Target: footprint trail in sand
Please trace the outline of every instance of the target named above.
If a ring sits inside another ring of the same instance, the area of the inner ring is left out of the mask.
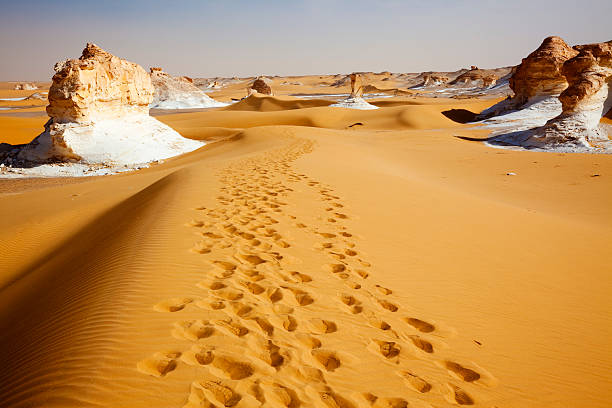
[[[184,341],[184,350],[162,350],[137,363],[138,370],[147,375],[166,378],[184,367],[197,368],[192,383],[185,385],[185,408],[222,406],[325,407],[385,407],[471,405],[478,403],[480,394],[495,383],[494,378],[479,367],[464,361],[457,362],[440,355],[440,350],[450,350],[447,336],[434,323],[409,314],[409,308],[401,304],[394,290],[375,280],[376,270],[359,248],[359,238],[348,228],[354,215],[333,188],[293,169],[292,164],[317,146],[310,140],[296,139],[287,147],[231,163],[218,174],[221,185],[214,208],[196,207],[186,225],[198,236],[192,248],[186,248],[202,259],[203,269],[201,280],[193,283],[202,291],[199,298],[177,296],[152,305],[159,313],[176,313],[177,318],[167,335]],[[371,374],[371,367],[363,363],[367,356],[376,359],[377,376],[398,378],[404,386],[391,396],[374,389],[356,391],[350,387],[352,377]],[[298,199],[313,202],[317,213],[298,215],[293,204]],[[346,352],[340,338],[349,338],[361,345],[363,353]],[[180,319],[185,310],[198,311],[199,320]],[[314,242],[305,249],[303,242]]]

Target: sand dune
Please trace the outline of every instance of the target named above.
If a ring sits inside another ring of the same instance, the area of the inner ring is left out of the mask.
[[[216,142],[140,171],[115,176],[23,182],[0,180],[0,217],[0,292],[2,296],[0,354],[5,368],[0,373],[0,405],[10,407],[114,406],[119,407],[416,407],[608,407],[610,356],[609,350],[612,243],[611,193],[612,159],[609,155],[551,154],[496,149],[455,137],[485,138],[489,130],[455,122],[442,113],[455,109],[478,113],[496,101],[413,98],[392,98],[371,102],[382,107],[374,112],[325,107],[332,101],[281,97],[252,96],[227,108],[156,116],[186,138]],[[25,142],[36,134],[43,119],[0,115],[2,142]],[[290,80],[316,84],[318,78]]]

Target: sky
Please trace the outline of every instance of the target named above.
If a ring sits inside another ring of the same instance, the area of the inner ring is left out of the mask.
[[[330,74],[358,71],[393,72],[451,71],[474,65],[484,68],[516,65],[549,35],[559,35],[571,45],[612,40],[612,0],[364,0],[176,0],[172,1],[144,0],[0,0],[0,80],[50,80],[55,62],[69,58],[78,58],[87,42],[93,42],[110,52],[144,67],[160,66],[173,75],[186,75],[194,77],[277,75]]]

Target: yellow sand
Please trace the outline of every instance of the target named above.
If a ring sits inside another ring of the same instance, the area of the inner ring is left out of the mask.
[[[418,100],[369,112],[320,107],[298,108],[290,97],[246,101],[244,110],[224,109],[158,117],[187,137],[218,141],[197,151],[136,173],[74,181],[0,182],[0,234],[1,340],[0,405],[14,407],[269,407],[448,407],[467,403],[479,407],[606,407],[610,406],[612,255],[612,157],[605,155],[538,153],[494,149],[453,136],[486,136],[486,132],[452,122],[440,113],[451,108],[479,111],[491,101]],[[0,116],[0,128],[6,129],[8,117]]]

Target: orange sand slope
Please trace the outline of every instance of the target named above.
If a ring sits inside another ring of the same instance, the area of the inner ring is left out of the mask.
[[[442,101],[361,111],[320,107],[276,109],[288,102],[279,99],[260,103],[265,112],[251,110],[221,110],[158,116],[187,137],[221,141],[143,171],[73,182],[47,180],[43,186],[0,181],[0,234],[1,340],[0,405],[10,407],[268,407],[449,407],[466,404],[478,407],[609,407],[610,380],[612,225],[612,157],[603,155],[537,153],[494,149],[452,136],[485,136],[487,132],[450,121],[441,112],[454,107],[477,111],[491,101]]]

